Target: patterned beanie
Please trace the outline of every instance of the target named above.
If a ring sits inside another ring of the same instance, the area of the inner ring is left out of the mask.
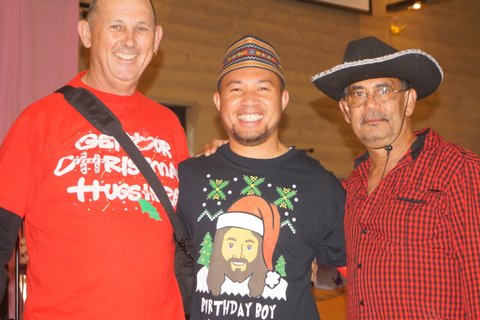
[[[234,70],[247,67],[257,67],[272,71],[280,77],[283,86],[285,86],[285,81],[279,56],[275,49],[270,44],[259,38],[249,35],[248,35],[241,38],[228,47],[224,54],[221,71],[217,83],[218,88],[224,75]]]

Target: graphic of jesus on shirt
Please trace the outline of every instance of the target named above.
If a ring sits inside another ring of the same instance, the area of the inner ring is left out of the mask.
[[[280,299],[286,300],[286,290],[288,283],[273,269],[272,256],[278,239],[280,227],[280,217],[277,207],[269,203],[259,196],[247,196],[238,200],[223,214],[218,217],[210,264],[201,268],[197,275],[197,291],[204,292],[211,292],[215,297],[222,294],[246,296],[254,298],[261,296],[265,298]]]

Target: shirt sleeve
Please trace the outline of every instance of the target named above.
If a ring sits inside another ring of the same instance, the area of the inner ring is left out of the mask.
[[[179,165],[179,198],[178,204],[176,209],[176,213],[181,221],[184,225],[190,238],[192,238],[192,231],[191,226],[188,222],[188,217],[184,213],[189,210],[183,207],[187,205],[188,201],[182,198],[187,198],[185,191],[187,190],[187,186],[189,186],[189,182],[187,182],[188,174],[185,174],[185,165],[181,163]]]
[[[326,225],[328,227],[317,234],[322,237],[317,240],[318,251],[317,249],[317,262],[328,264],[334,266],[345,266],[346,262],[345,251],[344,228],[343,227],[345,199],[345,192],[338,181],[334,178],[330,194],[324,198],[329,200],[326,202],[324,207],[329,217],[330,224]]]
[[[0,207],[23,217],[33,201],[43,167],[39,157],[42,144],[41,134],[35,125],[28,116],[22,115],[13,125],[5,138],[0,151]]]
[[[452,220],[453,229],[453,233],[455,237],[455,246],[459,263],[460,277],[459,281],[463,284],[463,292],[462,294],[468,315],[466,319],[480,319],[480,213],[480,159],[471,153],[465,154],[465,161],[463,166],[459,173],[452,177],[448,190],[447,198]]]
[[[181,122],[178,122],[178,126],[176,126],[176,130],[177,132],[176,136],[176,140],[175,142],[177,147],[178,157],[177,159],[178,163],[179,163],[185,160],[189,157],[189,153],[187,144],[187,140],[186,135],[184,129],[180,123]]]

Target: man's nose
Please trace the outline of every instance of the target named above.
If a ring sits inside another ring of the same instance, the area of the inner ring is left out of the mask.
[[[254,104],[258,102],[258,95],[256,91],[257,90],[245,90],[243,94],[242,99],[243,103],[248,104]]]
[[[134,47],[136,42],[135,37],[135,32],[132,30],[126,30],[124,34],[124,38],[123,42],[125,46],[129,48]]]
[[[366,99],[364,104],[366,109],[379,109],[381,106],[382,105],[378,102],[374,93],[367,93],[366,95]]]

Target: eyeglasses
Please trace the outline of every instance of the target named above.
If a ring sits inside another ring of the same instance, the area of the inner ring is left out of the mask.
[[[395,100],[397,93],[402,92],[409,90],[410,89],[405,89],[395,90],[389,86],[382,86],[375,89],[372,94],[374,98],[377,103],[382,104]],[[347,103],[350,108],[356,108],[361,106],[365,104],[368,98],[369,93],[365,90],[361,89],[354,89],[347,93],[347,94],[343,99]]]

